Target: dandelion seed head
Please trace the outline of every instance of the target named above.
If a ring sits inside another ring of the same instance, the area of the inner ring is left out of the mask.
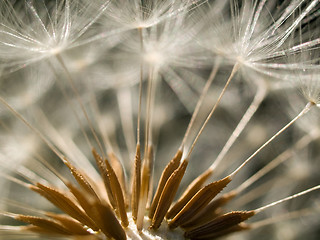
[[[180,0],[176,1],[170,1],[166,0],[159,2],[155,2],[151,0],[143,1],[143,2],[136,0],[132,1],[126,0],[122,0],[120,1],[111,1],[110,5],[103,15],[102,21],[102,25],[105,25],[107,29],[111,29],[115,28],[115,26],[121,29],[145,29],[150,28],[169,19],[172,19],[184,13],[194,6],[203,4],[207,1],[202,0],[190,1],[191,0],[183,1]]]
[[[304,78],[300,79],[302,92],[305,97],[311,102],[317,105],[318,106],[320,106],[320,93],[319,76],[315,75],[311,75],[307,76],[303,76],[303,77]]]
[[[0,67],[5,69],[6,73],[0,93],[0,102],[3,109],[0,119],[0,178],[7,191],[0,194],[0,236],[22,238],[28,234],[35,239],[48,238],[75,239],[133,239],[213,239],[233,233],[230,239],[254,239],[266,235],[269,240],[285,235],[277,230],[282,215],[293,209],[303,209],[311,200],[305,195],[318,196],[317,158],[320,133],[317,121],[311,124],[304,120],[319,102],[318,74],[320,69],[315,52],[319,51],[315,36],[311,34],[318,9],[316,0],[305,1],[287,0],[280,3],[274,0],[188,1],[127,0],[111,1],[29,1],[18,4],[5,0],[4,8],[0,7],[0,45]],[[304,97],[300,103],[292,93],[293,88],[275,91],[276,81],[283,83],[290,79],[301,89]],[[260,219],[270,221],[266,225],[275,226],[272,231],[258,223]],[[319,224],[317,220],[310,232],[315,233]],[[45,89],[34,97],[33,92],[38,88]],[[303,232],[303,228],[294,226],[297,233]],[[299,31],[309,36],[299,38]],[[303,53],[304,49],[308,53],[310,61]],[[305,30],[308,24],[312,30]],[[295,218],[304,217],[298,213]],[[287,99],[284,93],[291,94]]]
[[[1,52],[0,59],[2,63],[13,71],[20,68],[35,62],[60,54],[66,50],[83,44],[89,42],[90,36],[85,36],[86,31],[95,21],[98,16],[89,15],[93,9],[92,4],[81,1],[68,0],[60,1],[52,1],[50,4],[43,0],[35,1],[26,1],[16,5],[20,7],[18,12],[14,8],[15,4],[5,0],[2,6],[0,32],[1,37],[0,46]],[[103,12],[108,2],[108,1],[100,5],[100,11]]]
[[[154,50],[152,51],[148,51],[145,55],[144,57],[145,61],[151,65],[157,66],[161,66],[164,62],[165,64],[165,58],[162,53],[161,51]]]
[[[297,64],[289,64],[286,59],[288,55],[299,52],[299,49],[310,53],[318,40],[317,34],[318,32],[315,27],[315,35],[311,36],[306,34],[309,38],[303,47],[301,43],[302,38],[300,34],[302,30],[298,30],[305,18],[312,14],[312,7],[318,8],[317,1],[285,1],[281,5],[274,1],[244,1],[240,4],[236,1],[230,1],[230,7],[227,3],[223,5],[213,2],[211,9],[206,15],[210,24],[208,27],[204,27],[204,34],[200,41],[201,44],[216,55],[221,57],[229,64],[240,62],[242,66],[253,70],[271,77],[276,77],[279,79],[284,79],[288,70],[292,70],[302,67]]]

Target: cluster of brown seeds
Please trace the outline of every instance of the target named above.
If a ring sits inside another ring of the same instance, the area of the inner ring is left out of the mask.
[[[24,215],[16,215],[15,219],[30,224],[22,228],[28,231],[44,234],[55,235],[63,235],[72,237],[87,236],[97,239],[104,234],[107,238],[120,239],[127,239],[126,230],[129,226],[128,211],[132,211],[132,217],[140,232],[144,227],[148,227],[156,232],[165,218],[168,222],[169,230],[180,227],[185,231],[184,237],[192,239],[212,239],[237,231],[248,230],[250,226],[242,222],[253,216],[256,211],[234,211],[222,215],[221,207],[235,196],[234,192],[227,193],[212,201],[218,194],[231,180],[230,176],[211,183],[203,187],[204,183],[213,172],[208,170],[196,178],[176,203],[172,204],[188,164],[188,159],[181,161],[182,151],[180,150],[164,169],[148,211],[150,226],[139,226],[138,220],[139,212],[139,203],[144,194],[148,194],[148,184],[150,180],[150,170],[146,167],[141,167],[140,150],[138,145],[132,188],[131,201],[131,208],[127,201],[130,197],[121,183],[123,174],[122,168],[117,168],[117,158],[113,155],[112,165],[107,158],[103,159],[94,148],[92,152],[105,187],[105,191],[97,184],[83,171],[76,168],[66,158],[64,163],[69,169],[79,186],[76,186],[65,179],[61,179],[67,187],[69,191],[63,191],[51,186],[46,186],[40,183],[31,184],[27,185],[31,190],[41,195],[61,210],[63,214],[47,212],[47,218]]]

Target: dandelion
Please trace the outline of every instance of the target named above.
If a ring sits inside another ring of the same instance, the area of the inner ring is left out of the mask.
[[[24,67],[24,66],[58,54],[70,48],[83,44],[88,40],[89,36],[83,37],[88,29],[95,21],[97,17],[92,18],[92,9],[91,4],[85,3],[81,1],[55,1],[49,4],[44,1],[26,1],[14,4],[10,1],[3,1],[1,9],[1,40],[0,44],[1,50],[1,59],[2,67],[13,68],[10,71]],[[99,8],[101,12],[108,6],[108,1]]]
[[[156,2],[148,0],[143,2],[136,0],[132,3],[127,0],[121,0],[123,1],[111,2],[110,7],[104,12],[104,16],[102,19],[103,23],[107,26],[107,29],[114,28],[121,29],[123,28],[128,30],[137,29],[146,29],[157,25],[162,22],[176,17],[183,13],[187,10],[188,11],[206,2],[202,0],[189,1],[191,0],[183,1],[180,0],[176,1],[166,1]],[[97,0],[97,7],[101,4]]]
[[[277,228],[282,220],[290,226],[298,219],[304,219],[310,228],[294,227],[305,236],[317,238],[319,203],[317,199],[319,184],[317,164],[320,133],[317,122],[309,121],[309,117],[319,117],[319,69],[317,37],[310,33],[317,18],[318,1],[285,1],[279,7],[276,1],[108,1],[87,3],[80,1],[60,1],[26,1],[22,3],[6,1],[1,9],[0,51],[1,67],[5,70],[1,80],[14,82],[2,85],[0,98],[1,106],[0,173],[1,181],[0,216],[0,235],[7,239],[194,239],[239,238],[251,239],[267,234],[269,239],[275,239],[282,233]],[[302,99],[291,89],[281,87],[275,91],[279,78],[281,83],[289,79],[302,90]],[[28,88],[12,93],[22,77]],[[42,80],[38,94],[32,94]],[[274,99],[280,99],[281,107],[276,103]],[[306,157],[308,150],[313,153]]]

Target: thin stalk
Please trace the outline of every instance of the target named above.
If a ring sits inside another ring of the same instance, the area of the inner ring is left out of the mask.
[[[210,167],[210,170],[213,171],[219,164],[223,159],[239,136],[247,125],[264,99],[266,94],[266,86],[261,81],[258,86],[258,89],[254,98],[251,104],[236,127],[216,159]]]
[[[205,171],[198,177],[192,181],[176,203],[169,211],[166,218],[171,218],[179,212],[183,207],[200,189],[204,183],[212,174],[214,170],[219,163],[224,157],[234,142],[240,134],[247,124],[252,117],[256,110],[260,105],[265,96],[266,90],[264,84],[259,84],[258,89],[253,101],[240,121],[238,125],[232,134],[222,150],[210,168]]]
[[[7,204],[9,206],[15,207],[15,209],[19,208],[20,209],[29,212],[45,215],[48,212],[38,209],[32,207],[24,203],[17,202],[10,199],[1,199],[0,202],[3,203]]]
[[[143,73],[143,62],[141,58],[140,67],[140,73],[139,90],[139,96],[138,109],[137,126],[137,144],[141,145],[140,144],[140,134],[141,116],[142,95],[142,91]],[[141,54],[142,52],[143,54],[144,48],[143,37],[142,28],[138,28],[140,43]]]
[[[19,180],[19,179],[9,175],[2,173],[0,173],[0,177],[1,176],[12,182],[24,187],[28,189],[30,189],[31,184],[24,182],[21,180]],[[26,179],[30,182],[32,183],[32,181],[29,181],[27,178],[23,177]]]
[[[151,131],[150,127],[151,121],[151,109],[152,95],[153,83],[155,75],[155,70],[154,68],[150,68],[149,73],[147,91],[147,95],[146,112],[145,131],[145,145],[144,154],[146,155],[148,148],[150,142],[149,142],[151,135]]]
[[[95,131],[92,123],[84,106],[78,91],[76,87],[73,79],[62,57],[60,54],[57,54],[56,57],[58,61],[64,70],[66,74],[67,78],[72,89],[76,96],[77,100],[84,115],[86,119],[91,132],[92,132],[94,138],[96,142],[97,143],[103,157],[105,158],[105,154],[101,142],[98,137]]]
[[[12,236],[10,236],[11,234],[11,232],[9,236],[6,236],[7,237],[14,239],[16,239],[17,236],[21,237],[22,236],[26,237],[25,236],[25,235],[34,236],[34,238],[37,234],[35,233],[22,231],[24,227],[18,226],[2,225],[0,225],[0,230],[3,231],[16,232],[14,233],[18,235]]]
[[[265,196],[266,192],[268,192],[272,187],[272,189],[276,187],[278,189],[282,189],[288,187],[288,184],[292,178],[285,176],[274,176],[274,177],[268,180],[267,180],[260,185],[251,189],[249,191],[242,195],[234,201],[233,206],[235,209],[240,208],[257,199],[261,197]],[[230,192],[237,194],[236,190]]]
[[[76,118],[80,128],[81,132],[85,138],[86,141],[89,147],[92,148],[92,145],[89,139],[88,135],[84,129],[85,129],[82,123],[81,122],[80,118],[76,111],[76,109],[73,105],[73,102],[71,100],[69,95],[67,94],[66,89],[63,88],[63,86],[61,86],[61,82],[59,81],[58,80],[58,85],[64,97],[68,103],[71,107],[71,109],[73,113]],[[55,74],[58,76],[58,74],[52,65],[51,63],[50,66]]]
[[[35,153],[36,160],[40,163],[42,164],[50,171],[59,179],[60,179],[62,183],[66,186],[68,185],[66,183],[68,182],[66,178],[64,178],[62,174],[58,173],[60,172],[58,171],[47,161],[41,156],[37,153]]]
[[[120,156],[118,158],[116,152],[120,153],[119,152],[116,144],[114,140],[113,145],[107,131],[104,126],[105,126],[104,121],[101,120],[101,117],[98,105],[97,100],[94,94],[92,93],[91,99],[92,109],[94,111],[94,115],[97,121],[98,127],[101,133],[102,137],[102,141],[107,150],[107,158],[109,159],[112,166],[116,174],[120,181],[121,187],[124,193],[126,193],[126,187],[125,180],[127,176],[124,170],[123,163]]]
[[[151,172],[150,166],[151,166],[150,162],[152,161],[151,156],[153,154],[149,154],[149,152],[153,152],[153,145],[150,141],[152,140],[151,125],[151,113],[152,113],[151,109],[153,96],[152,97],[153,90],[153,86],[156,74],[157,71],[152,67],[150,67],[148,80],[147,93],[146,113],[145,132],[145,143],[144,156],[144,160],[142,168],[141,181],[141,188],[139,200],[139,204],[137,218],[137,227],[138,231],[141,231],[143,226],[143,221],[145,213],[149,192],[149,188]]]
[[[105,128],[105,123],[102,119],[98,104],[96,97],[96,96],[90,86],[89,84],[88,88],[90,89],[91,98],[90,105],[91,103],[91,108],[94,112],[94,115],[97,121],[97,124],[102,137],[103,144],[104,144],[109,152],[114,152],[113,147],[113,146],[107,132],[108,132]]]
[[[213,107],[199,131],[193,142],[187,155],[186,159],[189,159],[192,152],[197,142],[205,127],[211,118],[213,114],[218,106],[226,90],[229,85],[235,74],[239,68],[240,67],[239,63],[236,63],[233,68],[231,73],[226,83],[217,100],[217,101]]]
[[[306,216],[314,214],[319,214],[319,207],[317,208],[306,208],[304,209],[286,213],[279,216],[275,216],[259,221],[250,224],[250,229],[255,229],[280,222],[286,221],[288,220],[295,219],[299,218],[303,216]]]
[[[74,159],[78,160],[76,165],[81,166],[82,169],[86,169],[86,172],[94,179],[98,179],[99,177],[94,167],[88,162],[87,158],[78,147],[70,137],[62,136],[60,132],[53,126],[49,120],[45,115],[41,109],[35,109],[37,116],[43,125],[43,128],[46,129],[46,134],[52,139],[53,143],[53,144],[66,153],[67,158],[71,161]]]
[[[66,182],[66,179],[50,164],[38,153],[36,152],[31,153],[35,155],[35,157],[36,161],[41,164],[47,169],[50,171],[64,183]],[[4,122],[0,121],[0,124],[4,129],[7,132],[12,136],[14,136],[16,140],[16,137],[14,133]]]
[[[138,217],[139,206],[141,186],[141,156],[140,133],[141,117],[142,93],[143,71],[143,62],[141,57],[140,62],[140,71],[139,92],[138,110],[137,123],[137,138],[136,149],[132,174],[132,181],[131,202],[132,216],[135,223]],[[139,37],[140,41],[140,50],[142,54],[144,49],[143,41],[143,37],[142,28],[138,28]]]
[[[286,125],[275,134],[267,141],[260,147],[248,158],[235,170],[229,175],[232,178],[254,157],[264,148],[276,138],[289,127],[300,118],[306,114],[311,108],[313,106],[315,106],[315,104],[311,102],[309,102],[297,116],[293,119]]]
[[[0,96],[0,101],[13,115],[19,119],[33,132],[52,150],[64,163],[65,161],[65,156],[49,141],[40,131],[35,128],[19,113],[14,109],[1,97]]]
[[[318,186],[313,187],[301,192],[285,198],[279,200],[271,203],[267,205],[254,210],[255,213],[258,213],[263,211],[269,208],[282,203],[287,201],[301,196],[316,190],[320,189],[320,185],[316,185]]]
[[[117,91],[117,95],[119,107],[121,123],[124,135],[125,141],[128,151],[129,158],[130,160],[133,156],[135,151],[135,140],[133,123],[132,114],[131,97],[131,93],[129,89],[121,89]]]
[[[310,144],[313,140],[317,139],[320,135],[320,131],[317,131],[317,134],[311,133],[313,134],[307,134],[300,139],[299,141],[294,144],[294,146],[288,149],[283,152],[270,162],[264,167],[253,175],[234,190],[238,193],[242,192],[244,190],[273,169],[277,167],[280,164],[284,162],[293,156],[295,150],[300,150]]]
[[[191,129],[192,129],[193,125],[201,107],[205,97],[217,73],[220,66],[220,62],[218,60],[217,62],[214,66],[204,87],[201,94],[196,106],[193,112],[191,119],[189,123],[186,131],[180,146],[179,149],[182,150],[183,146],[184,146]]]

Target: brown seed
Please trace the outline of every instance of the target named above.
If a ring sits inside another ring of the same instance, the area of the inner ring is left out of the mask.
[[[166,216],[167,219],[171,219],[181,211],[181,210],[190,200],[200,189],[204,183],[212,173],[212,170],[209,169],[203,173],[194,180],[192,182],[185,191],[176,203],[171,207]]]
[[[33,225],[29,224],[31,225],[20,226],[22,227],[20,227],[21,231],[31,232],[39,234],[42,234],[54,236],[69,235],[68,234],[58,233],[55,231],[50,230],[52,229],[46,229]]]
[[[159,202],[160,197],[167,182],[169,178],[172,174],[179,166],[182,155],[182,151],[180,150],[179,149],[174,157],[168,164],[163,171],[158,184],[156,192],[149,210],[149,218],[152,219],[153,217]]]
[[[231,192],[229,193],[223,194],[222,196],[212,201],[204,208],[197,214],[185,223],[180,226],[184,228],[192,229],[196,227],[204,224],[212,220],[217,217],[220,211],[218,210],[236,196],[236,192]]]
[[[91,194],[97,198],[99,198],[98,197],[94,190],[88,181],[80,171],[68,161],[66,160],[64,163],[70,170],[75,179],[83,190],[84,190]]]
[[[148,148],[147,154],[148,158],[148,168],[150,169],[149,186],[149,191],[147,203],[147,208],[149,208],[151,204],[153,189],[153,173],[154,155],[154,149],[153,145],[150,145]]]
[[[148,148],[147,155],[145,156],[142,168],[141,179],[141,186],[139,200],[139,205],[137,219],[137,228],[140,233],[143,227],[143,221],[149,195],[149,191],[151,175],[151,171],[152,171],[150,167],[153,160],[153,148],[151,144]]]
[[[133,220],[136,221],[137,217],[139,202],[140,191],[141,183],[141,159],[140,144],[137,144],[136,148],[136,152],[135,156],[134,165],[133,177],[132,188],[131,202],[132,214]]]
[[[17,217],[14,217],[18,220],[26,223],[31,224],[41,229],[45,232],[56,234],[68,235],[72,235],[72,232],[71,232],[67,229],[57,222],[53,220],[48,219],[39,217],[22,215],[18,215]],[[32,230],[32,228],[29,229]]]
[[[233,211],[235,212],[230,212],[216,218],[208,223],[205,224],[192,230],[185,232],[185,237],[190,238],[196,238],[208,236],[208,235],[222,231],[227,231],[227,229],[231,228],[253,216],[256,213],[253,211]]]
[[[45,186],[37,182],[37,186],[31,186],[30,189],[38,193],[44,197],[52,203],[57,207],[70,216],[76,219],[82,223],[82,224],[86,225],[95,230],[97,228],[94,222],[84,213],[82,209],[80,209],[74,201],[64,193],[61,192],[53,188]]]
[[[100,236],[93,235],[90,235],[86,236],[73,236],[72,240],[101,240]]]
[[[227,184],[231,182],[231,178],[229,176],[225,177],[225,178],[207,185],[197,192],[197,193],[183,208],[168,224],[170,228],[175,228],[181,225],[182,225],[188,221],[195,215],[200,211],[207,206],[207,205]]]
[[[97,202],[97,201],[93,203],[92,207],[95,214],[97,216],[95,220],[98,226],[105,235],[109,238],[113,238],[117,240],[125,240],[126,238],[126,234],[124,230],[120,224],[118,220],[114,214],[114,212],[112,208],[106,204],[101,203],[102,202]]]
[[[113,195],[111,187],[111,184],[109,179],[108,174],[105,163],[104,162],[100,155],[98,154],[94,148],[93,147],[92,152],[94,158],[98,167],[99,171],[104,183],[108,197],[108,199],[113,208],[116,209],[117,207],[116,202]]]
[[[154,215],[152,219],[152,223],[150,227],[152,229],[157,229],[160,227],[161,223],[169,208],[174,198],[179,186],[188,164],[188,160],[184,160],[179,167],[175,170],[167,181],[163,189],[162,193],[160,197],[159,202]]]
[[[88,235],[90,236],[73,236],[72,240],[101,240],[100,236],[92,235]]]
[[[107,159],[106,158],[105,163],[107,168],[108,174],[109,180],[110,178],[111,187],[113,194],[115,197],[117,204],[118,208],[116,209],[118,210],[121,221],[122,226],[127,227],[129,224],[126,212],[126,208],[123,194],[121,186],[117,177],[112,167]]]
[[[121,163],[119,159],[114,153],[115,152],[109,152],[108,155],[108,157],[110,160],[111,165],[117,177],[121,187],[123,194],[125,202],[127,203],[126,196],[126,181],[124,171]]]
[[[95,222],[96,215],[95,214],[92,210],[92,202],[97,201],[101,202],[100,201],[99,199],[95,198],[91,195],[85,192],[80,190],[73,185],[69,183],[67,183],[68,188],[69,188],[72,193],[76,198],[78,202],[81,206],[87,215]],[[94,230],[98,230],[96,227]]]
[[[92,233],[90,233],[85,229],[81,223],[70,217],[68,215],[58,214],[48,212],[46,215],[51,218],[52,218],[58,222],[69,231],[73,234],[71,235],[89,235]]]
[[[206,236],[190,238],[193,240],[209,240],[221,237],[232,233],[237,232],[243,231],[251,229],[251,228],[248,224],[242,223],[239,224],[221,231],[216,232],[206,235]]]

